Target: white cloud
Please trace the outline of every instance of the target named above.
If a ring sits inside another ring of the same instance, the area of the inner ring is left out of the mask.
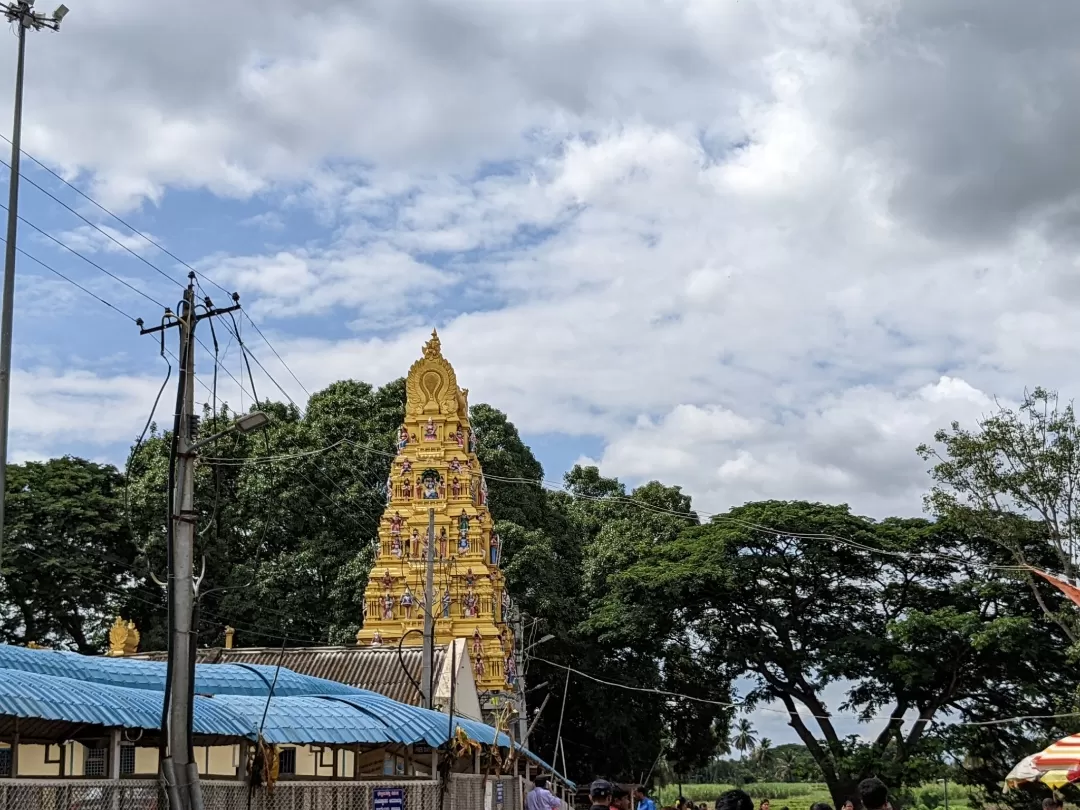
[[[13,447],[35,442],[39,448],[47,440],[53,447],[57,443],[98,445],[133,442],[150,414],[155,395],[162,382],[161,378],[94,373],[86,371],[65,371],[44,368],[31,371],[17,371],[12,378],[11,426]],[[159,403],[157,416],[168,415],[168,398],[163,398],[164,404]],[[15,451],[27,458],[30,451]],[[35,450],[36,457],[42,456]]]

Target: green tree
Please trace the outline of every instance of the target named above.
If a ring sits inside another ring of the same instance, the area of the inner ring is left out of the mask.
[[[383,509],[394,431],[403,417],[404,387],[400,380],[378,389],[357,381],[340,381],[311,396],[306,413],[280,403],[262,402],[257,406],[271,415],[271,426],[262,433],[230,436],[203,450],[196,474],[196,503],[199,509],[196,554],[206,565],[200,600],[200,633],[203,643],[219,643],[224,624],[234,625],[240,638],[255,644],[276,644],[285,636],[294,643],[351,642],[362,621],[363,595],[372,562],[378,523]],[[142,558],[136,568],[164,570],[167,475],[171,434],[154,431],[131,459],[130,495],[132,522]],[[225,408],[220,414],[204,413],[203,435],[208,435],[232,421]],[[162,613],[142,617],[149,630],[161,626]]]
[[[139,597],[129,564],[136,554],[123,514],[123,478],[114,467],[69,456],[43,461],[8,466],[3,576],[0,580],[0,637],[7,643],[25,644],[32,641],[89,654],[101,652],[111,620]]]
[[[936,515],[964,525],[1001,545],[1017,564],[1049,568],[1076,585],[1080,569],[1080,431],[1072,404],[1061,405],[1057,393],[1039,387],[1026,395],[1017,410],[999,407],[996,413],[980,421],[976,430],[965,429],[956,422],[935,434],[936,445],[920,445],[918,453],[933,464],[930,473],[936,485],[927,497],[927,507]],[[1028,582],[1046,615],[1056,622],[1073,645],[1080,641],[1080,613],[1071,606],[1064,611],[1052,607],[1056,600],[1046,599],[1047,586],[1028,574]]]
[[[753,726],[748,718],[741,718],[737,723],[735,730],[735,734],[732,740],[732,745],[734,749],[744,756],[753,749],[757,742],[757,737]]]
[[[853,794],[859,780],[874,773],[893,785],[916,784],[937,774],[942,738],[933,722],[946,714],[968,720],[1050,712],[1063,690],[1064,655],[1025,585],[1006,572],[962,561],[1001,561],[1002,548],[947,523],[892,519],[878,523],[852,515],[846,507],[769,501],[738,507],[705,526],[687,529],[677,543],[663,546],[619,575],[640,601],[666,600],[703,648],[723,655],[735,672],[757,682],[747,698],[749,706],[776,699],[788,711],[790,724],[822,772],[837,806]],[[885,714],[890,719],[875,739],[842,738],[822,694],[828,684],[849,682],[845,708],[867,717]],[[629,614],[637,608],[628,602],[622,606]]]

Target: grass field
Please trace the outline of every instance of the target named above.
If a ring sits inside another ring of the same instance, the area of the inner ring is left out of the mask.
[[[791,810],[809,810],[810,805],[819,801],[831,804],[831,798],[824,783],[776,783],[763,782],[749,784],[742,787],[754,800],[755,808],[761,800],[769,799],[772,810],[779,810],[786,806]],[[683,795],[695,802],[708,802],[710,806],[720,794],[733,788],[733,785],[717,784],[691,784],[683,786]],[[678,797],[678,786],[670,785],[658,790],[658,798],[661,805],[673,805]]]
[[[763,782],[744,785],[740,788],[750,795],[756,808],[762,800],[769,799],[772,810],[808,810],[813,803],[822,802],[832,806],[831,798],[824,783],[792,783]],[[903,806],[906,810],[944,810],[945,796],[942,784],[936,783],[905,791]],[[727,784],[683,784],[683,795],[696,803],[705,802],[711,807],[718,796],[734,787]],[[678,796],[678,786],[670,785],[658,790],[659,806],[674,806]],[[951,806],[967,807],[965,789],[959,786],[950,786],[949,797]],[[1068,810],[1076,810],[1070,806]]]

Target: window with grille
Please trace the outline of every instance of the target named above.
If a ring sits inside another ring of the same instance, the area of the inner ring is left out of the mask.
[[[10,748],[0,749],[0,777],[8,778],[12,776],[12,752]]]
[[[279,753],[279,775],[295,775],[296,771],[296,748],[283,748]]]
[[[135,772],[136,750],[134,745],[124,744],[119,748],[119,769],[120,775],[133,775]]]
[[[87,749],[84,761],[84,775],[88,777],[104,777],[106,774],[106,757],[107,751],[103,748],[96,749]]]

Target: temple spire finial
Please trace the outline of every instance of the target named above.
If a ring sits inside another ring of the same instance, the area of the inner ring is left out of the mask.
[[[437,329],[433,329],[430,339],[423,345],[423,356],[428,359],[441,359],[441,343],[437,333]]]

